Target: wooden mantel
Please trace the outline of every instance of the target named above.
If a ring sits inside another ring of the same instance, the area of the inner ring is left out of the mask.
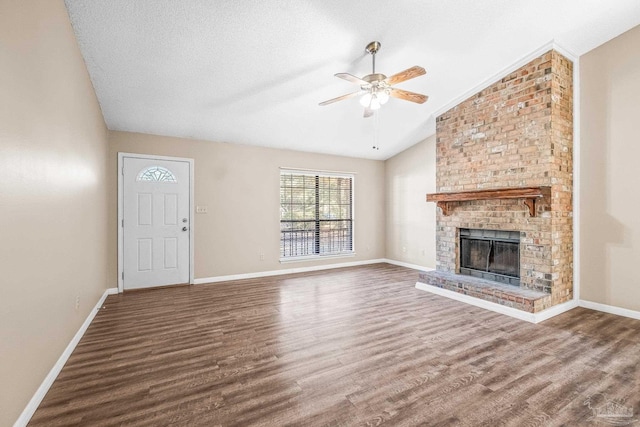
[[[427,202],[436,202],[438,207],[442,209],[443,215],[447,216],[450,212],[448,202],[454,202],[480,200],[499,199],[523,199],[525,204],[529,209],[529,215],[534,218],[536,213],[535,206],[536,199],[550,196],[550,187],[545,187],[523,187],[507,188],[484,190],[479,190],[458,192],[436,193],[427,194],[426,197]]]

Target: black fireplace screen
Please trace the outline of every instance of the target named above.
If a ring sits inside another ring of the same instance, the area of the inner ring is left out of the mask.
[[[460,229],[460,273],[463,274],[518,286],[520,274],[519,251],[520,233],[512,231],[465,229]]]

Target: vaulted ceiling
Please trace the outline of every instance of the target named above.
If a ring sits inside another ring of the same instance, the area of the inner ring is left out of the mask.
[[[188,0],[65,0],[69,14],[109,129],[342,155],[384,160],[429,136],[435,129],[435,113],[469,90],[552,40],[578,57],[640,23],[640,3],[636,0],[480,0],[400,0],[392,1],[370,0]],[[371,58],[363,49],[373,39],[383,44],[376,61],[377,71],[389,76],[416,64],[425,67],[427,74],[396,86],[429,95],[429,101],[421,105],[392,98],[374,117],[364,119],[357,98],[321,107],[318,102],[354,91],[357,87],[332,76],[339,71],[361,76],[371,73]]]

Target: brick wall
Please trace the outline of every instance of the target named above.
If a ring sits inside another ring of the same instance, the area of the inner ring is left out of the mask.
[[[460,268],[457,254],[458,228],[478,228],[504,230],[516,230],[521,232],[521,287],[551,293],[550,306],[572,299],[572,263],[572,156],[573,100],[572,85],[573,63],[554,50],[544,54],[446,112],[437,118],[437,158],[436,183],[438,192],[448,192],[515,187],[551,186],[551,197],[536,203],[537,217],[530,217],[522,200],[493,200],[451,203],[451,215],[445,216],[438,209],[437,228],[437,270],[454,273]]]

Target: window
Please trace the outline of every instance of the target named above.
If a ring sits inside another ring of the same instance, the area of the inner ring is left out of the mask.
[[[165,168],[160,166],[152,166],[142,170],[137,177],[137,181],[151,181],[160,182],[177,183],[176,179],[172,172]]]
[[[335,174],[322,172],[281,170],[280,179],[280,251],[281,259],[346,254],[353,253],[353,175]]]

